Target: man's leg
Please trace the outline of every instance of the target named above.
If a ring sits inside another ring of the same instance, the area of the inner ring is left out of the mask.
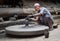
[[[48,17],[44,17],[43,19],[45,26],[46,24],[49,28],[49,30],[52,30],[53,28],[53,21]]]

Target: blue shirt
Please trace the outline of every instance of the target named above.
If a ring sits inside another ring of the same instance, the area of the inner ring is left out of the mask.
[[[47,8],[43,7],[41,7],[40,10],[39,14],[43,14],[41,15],[45,14],[45,17],[50,17],[52,20],[53,22],[53,18],[51,14]],[[40,20],[42,20],[42,16],[40,16]]]

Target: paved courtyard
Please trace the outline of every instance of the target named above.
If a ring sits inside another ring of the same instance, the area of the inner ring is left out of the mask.
[[[49,34],[50,37],[49,38],[45,38],[44,35],[36,37],[28,38],[18,38],[6,37],[5,34],[0,34],[0,41],[60,41],[60,24],[57,29],[55,29],[52,31],[50,31],[50,36]]]

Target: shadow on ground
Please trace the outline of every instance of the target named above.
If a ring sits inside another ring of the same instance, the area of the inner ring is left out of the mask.
[[[20,35],[6,35],[6,37],[13,38],[24,38],[22,39],[27,38],[31,38],[40,37],[44,35],[45,34],[41,34],[39,35],[29,35],[31,36],[27,35],[22,35],[24,36]]]
[[[28,35],[23,36],[21,35],[22,36],[18,35],[8,35],[4,33],[3,33],[1,34],[0,35],[0,39],[7,38],[18,38],[22,39],[27,38],[31,38],[40,37],[44,35],[45,34],[36,35],[32,35],[28,36]]]

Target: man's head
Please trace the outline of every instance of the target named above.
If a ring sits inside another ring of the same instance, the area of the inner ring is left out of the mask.
[[[40,4],[39,3],[35,3],[34,6],[35,10],[38,11],[40,10]]]

